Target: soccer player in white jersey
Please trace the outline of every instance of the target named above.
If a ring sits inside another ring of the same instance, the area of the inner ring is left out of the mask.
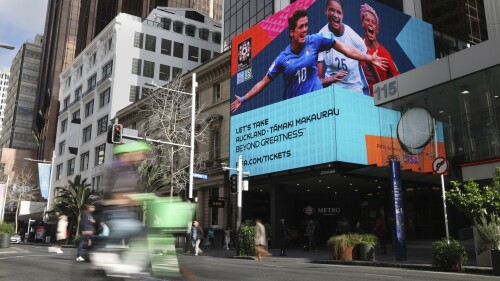
[[[333,83],[346,89],[359,93],[370,95],[368,84],[359,60],[352,59],[332,48],[319,54],[318,59],[318,71],[324,87],[331,85]],[[343,23],[343,0],[327,0],[325,8],[325,13],[328,19],[328,23],[318,33],[330,32],[334,33],[336,41],[353,47],[363,53],[367,53],[367,48],[362,38],[350,27]],[[324,69],[324,78],[322,75]]]

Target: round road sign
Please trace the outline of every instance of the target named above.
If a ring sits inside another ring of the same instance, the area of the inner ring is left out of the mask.
[[[448,170],[449,164],[447,160],[445,158],[441,157],[437,157],[433,162],[432,167],[434,173],[437,174],[443,174],[447,172]]]

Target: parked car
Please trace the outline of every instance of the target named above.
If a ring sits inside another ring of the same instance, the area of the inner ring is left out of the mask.
[[[19,234],[15,234],[11,236],[10,241],[12,243],[17,244],[21,243],[21,236]]]

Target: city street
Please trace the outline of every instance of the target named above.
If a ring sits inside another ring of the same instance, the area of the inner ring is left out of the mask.
[[[228,258],[230,252],[211,250],[197,257],[190,255],[179,255],[179,261],[185,277],[181,280],[336,280],[457,280],[498,280],[498,277],[490,275],[480,275],[464,273],[451,273],[404,269],[399,268],[343,265],[314,264],[303,258],[279,257],[270,257],[261,262],[248,259],[238,259]],[[0,250],[0,280],[19,281],[35,280],[39,281],[48,280],[111,280],[98,271],[94,270],[89,262],[75,262],[75,248],[64,248],[64,254],[47,253],[47,247],[40,245],[13,245],[9,248]],[[158,278],[145,274],[135,278],[138,280],[170,280],[172,279]]]

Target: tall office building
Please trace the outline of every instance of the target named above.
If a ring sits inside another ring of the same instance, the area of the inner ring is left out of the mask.
[[[0,70],[0,134],[3,127],[4,114],[5,110],[6,104],[7,91],[9,86],[9,82],[10,72],[6,70],[2,70],[1,72]]]
[[[125,13],[139,17],[144,18],[156,7],[194,8],[195,5],[204,8],[214,7],[214,11],[221,6],[217,4],[219,0],[206,0],[202,1],[186,0],[177,0],[173,1],[163,0],[136,0],[114,1],[80,0],[69,0],[65,1],[49,0],[48,5],[44,35],[44,41],[41,66],[40,70],[41,76],[39,80],[36,99],[33,132],[39,144],[39,150],[38,155],[39,159],[50,159],[53,151],[57,124],[58,106],[58,98],[60,89],[59,76],[63,69],[69,66],[72,62],[101,31],[120,13]],[[221,12],[212,12],[215,18]],[[214,4],[205,4],[210,2]]]
[[[3,127],[1,134],[0,143],[0,148],[10,148],[28,150],[34,150],[37,148],[31,132],[33,116],[33,111],[39,73],[38,71],[39,67],[42,47],[42,36],[37,34],[34,40],[25,42],[21,47],[14,59],[11,67],[9,84],[4,114]]]

